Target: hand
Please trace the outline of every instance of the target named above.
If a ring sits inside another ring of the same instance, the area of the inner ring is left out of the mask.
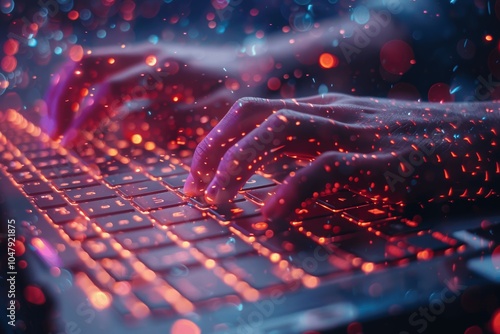
[[[51,85],[46,96],[48,107],[48,114],[42,124],[45,130],[54,138],[64,135],[64,143],[69,143],[77,138],[81,129],[93,130],[105,117],[117,116],[121,117],[136,111],[154,110],[155,114],[153,123],[173,117],[183,118],[187,114],[193,114],[199,117],[206,115],[213,117],[224,113],[232,102],[244,94],[252,92],[250,87],[234,87],[239,74],[235,53],[221,48],[169,45],[153,45],[146,43],[123,48],[117,47],[95,49],[77,62],[69,61],[53,76]],[[174,130],[183,129],[185,124],[175,124]]]
[[[291,173],[277,189],[276,195],[270,198],[263,208],[263,214],[271,218],[283,218],[301,205],[305,200],[347,188],[375,199],[397,203],[467,196],[472,197],[491,195],[495,191],[493,179],[499,180],[498,159],[498,140],[499,108],[498,103],[441,104],[421,103],[371,98],[362,98],[336,94],[330,94],[295,100],[269,100],[253,98],[244,98],[237,101],[221,121],[198,146],[194,154],[190,175],[183,189],[188,195],[204,195],[209,203],[222,203],[230,200],[253,173],[271,163],[275,164],[285,157],[308,155],[311,159],[309,165]]]

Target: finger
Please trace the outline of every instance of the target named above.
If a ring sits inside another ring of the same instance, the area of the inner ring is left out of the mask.
[[[86,121],[94,120],[93,124],[98,124],[101,117],[111,115],[100,113],[105,110],[113,112],[116,107],[121,105],[124,100],[129,100],[140,97],[146,99],[148,91],[142,87],[137,85],[137,79],[144,68],[143,64],[139,64],[120,72],[89,88],[86,96],[74,96],[71,109],[58,107],[59,112],[56,116],[52,137],[56,138],[61,135],[66,136],[69,130],[73,131],[72,138],[76,135],[75,131],[84,124],[91,125]],[[133,89],[134,85],[140,89]],[[109,106],[103,109],[104,104]],[[66,142],[71,141],[67,138]],[[64,102],[60,99],[60,103]]]
[[[95,129],[102,120],[105,114],[105,110],[107,109],[107,95],[109,91],[109,85],[102,84],[94,89],[94,93],[82,100],[82,108],[76,116],[72,120],[64,130],[64,136],[61,142],[62,146],[69,146],[79,138],[82,130],[86,128]]]
[[[93,55],[85,58],[80,62],[67,62],[54,76],[53,83],[46,96],[46,100],[49,105],[49,115],[48,120],[44,122],[44,127],[52,138],[56,138],[62,134],[68,128],[74,117],[74,111],[92,84],[98,84],[108,81],[120,82],[123,86],[122,90],[125,90],[125,83],[134,80],[138,80],[139,76],[151,70],[151,69],[142,59],[146,56],[139,57],[138,55],[118,54],[115,51],[114,58],[107,58]]]
[[[254,128],[256,124],[260,124],[272,113],[273,109],[284,105],[277,100],[269,100],[254,98],[243,98],[234,103],[227,114],[223,118],[198,145],[194,153],[192,162],[190,175],[186,181],[184,188],[185,193],[192,196],[202,195],[206,186],[213,176],[221,158],[231,145],[232,142],[237,141]]]
[[[267,164],[280,158],[279,154],[315,157],[327,150],[333,150],[335,143],[334,137],[349,138],[354,129],[345,125],[326,118],[297,112],[289,110],[279,110],[229,149],[227,150],[219,164],[216,174],[206,190],[207,201],[215,203],[223,203],[234,197],[243,184],[259,169]]]
[[[345,188],[385,200],[391,196],[385,177],[380,171],[387,167],[395,158],[389,154],[372,154],[368,155],[352,153],[329,152],[320,156],[308,166],[290,175],[276,190],[276,195],[270,198],[265,204],[262,211],[265,216],[273,220],[284,218],[292,213],[294,209],[299,208],[305,200],[316,197],[324,193],[330,193]]]
[[[194,153],[190,174],[185,184],[184,190],[188,195],[197,196],[203,194],[208,183],[213,177],[221,159],[225,153],[232,145],[231,143],[239,140],[274,112],[281,109],[299,110],[304,113],[314,115],[329,116],[333,116],[334,112],[345,113],[343,109],[334,110],[330,104],[316,105],[296,99],[282,100],[269,100],[254,98],[244,98],[239,100],[233,105],[228,113],[197,147]]]
[[[68,62],[63,65],[53,77],[51,81],[50,87],[46,93],[45,100],[47,102],[48,112],[47,118],[42,124],[43,129],[53,138],[57,136],[56,131],[57,123],[63,123],[66,121],[63,116],[66,112],[70,110],[70,102],[71,100],[68,95],[68,87],[74,86],[70,82],[74,80],[74,73],[78,63],[72,62]],[[65,113],[61,111],[65,109]],[[73,91],[69,92],[73,94]]]

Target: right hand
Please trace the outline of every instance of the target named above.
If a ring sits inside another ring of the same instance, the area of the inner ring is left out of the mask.
[[[86,55],[79,62],[69,61],[54,75],[46,96],[48,111],[42,122],[43,129],[54,139],[63,136],[63,144],[69,144],[77,140],[82,129],[94,130],[104,117],[123,116],[135,111],[154,110],[161,113],[161,119],[188,113],[213,117],[222,116],[234,100],[245,94],[251,94],[248,88],[236,90],[228,89],[227,84],[238,81],[238,71],[235,65],[235,55],[227,50],[203,47],[172,45],[153,45],[145,43],[124,48],[117,47],[99,48]]]

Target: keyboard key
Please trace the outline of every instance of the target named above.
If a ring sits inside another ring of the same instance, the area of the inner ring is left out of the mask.
[[[63,166],[56,166],[51,168],[47,168],[40,171],[47,179],[53,179],[67,177],[75,176],[83,174],[83,170],[79,167],[75,165],[71,164],[67,164]]]
[[[162,182],[172,189],[176,189],[181,188],[183,187],[185,182],[188,175],[187,171],[186,173],[162,177]]]
[[[31,161],[33,165],[39,169],[47,168],[51,167],[55,167],[63,165],[70,163],[69,162],[66,157],[63,156],[58,154],[58,155],[51,157],[45,158],[35,159]]]
[[[104,231],[109,233],[113,233],[121,231],[151,227],[153,226],[151,221],[146,217],[138,212],[131,212],[129,213],[125,213],[97,218],[95,220],[96,224],[101,227]]]
[[[112,276],[115,281],[131,281],[139,275],[132,266],[127,260],[121,258],[115,259],[117,258],[105,258],[99,261],[102,267]]]
[[[7,172],[12,173],[22,171],[27,171],[29,170],[27,166],[19,161],[15,160],[7,159],[8,160],[2,162],[1,156],[6,153],[8,152],[3,152],[5,153],[0,154],[0,162],[7,166]]]
[[[78,218],[79,217],[81,217],[77,211],[73,207],[68,205],[68,206],[47,209],[47,214],[50,218],[55,224],[63,224],[69,222]]]
[[[331,208],[335,212],[343,210],[343,209],[357,207],[365,205],[369,203],[367,199],[364,197],[349,191],[345,190],[341,190],[337,192],[320,198],[317,201]]]
[[[247,190],[260,188],[265,187],[276,184],[275,182],[262,176],[258,174],[254,174],[248,179],[244,185],[243,184],[242,190]]]
[[[158,210],[151,214],[153,218],[163,225],[167,225],[180,223],[188,221],[192,221],[201,219],[205,217],[207,214],[200,210],[189,205],[182,205]]]
[[[377,236],[372,233],[356,234],[351,238],[333,243],[338,247],[363,259],[370,262],[379,263],[387,261],[392,261],[409,257],[412,255],[408,250],[397,246],[396,244],[389,242],[382,238]]]
[[[155,228],[149,229],[144,229],[120,233],[115,235],[116,240],[125,248],[129,250],[133,251],[141,249],[167,245],[173,243],[167,236],[165,231],[162,231]]]
[[[167,302],[163,296],[163,292],[160,287],[156,287],[149,285],[145,285],[134,288],[134,292],[138,299],[142,301],[146,305],[155,313],[159,312],[164,313],[172,310],[172,306]]]
[[[231,222],[231,226],[232,226],[242,233],[247,236],[261,236],[265,234],[267,230],[272,230],[276,222],[271,222],[265,219],[263,216],[259,215],[259,216],[246,217],[237,219]]]
[[[68,235],[72,240],[77,240],[81,241],[90,238],[94,238],[98,237],[98,234],[93,227],[91,222],[87,220],[84,217],[80,216],[78,218],[71,221],[63,225],[63,229]]]
[[[265,203],[266,200],[272,196],[274,196],[277,188],[277,186],[269,186],[267,187],[253,189],[246,191],[245,194],[252,200],[256,202],[261,204]]]
[[[393,217],[393,213],[389,211],[389,209],[377,205],[372,204],[357,208],[348,209],[344,212],[345,216],[353,219],[362,225],[367,225],[388,218]]]
[[[35,181],[40,181],[40,180],[39,176],[31,171],[27,170],[25,171],[20,171],[12,173],[12,176],[14,180],[18,183],[23,183]]]
[[[241,279],[249,283],[253,287],[257,289],[261,289],[280,284],[283,282],[273,274],[274,270],[274,266],[266,257],[257,255],[251,255],[249,256],[234,258],[228,258],[222,262],[222,266],[227,270],[233,273]]]
[[[69,177],[54,179],[53,178],[52,182],[57,189],[60,190],[78,188],[96,185],[99,183],[90,175],[80,175],[78,176]]]
[[[100,160],[90,160],[91,164],[95,166],[100,171],[101,175],[110,175],[124,173],[131,173],[133,172],[131,168],[127,165],[122,163],[119,161],[112,158],[107,157],[103,157],[104,161],[100,162],[97,162]]]
[[[185,202],[173,192],[164,192],[164,193],[148,195],[143,196],[134,198],[133,202],[141,209],[146,211],[156,209],[167,207],[176,206]]]
[[[434,251],[442,251],[456,246],[455,245],[451,245],[435,238],[430,234],[425,234],[423,235],[418,235],[406,238],[406,242],[411,246],[415,247],[416,251],[430,249]],[[454,239],[450,239],[453,241],[456,241]]]
[[[143,174],[131,171],[132,172],[126,173],[119,173],[110,175],[104,178],[105,182],[106,182],[112,186],[114,186],[128,184],[136,182],[145,181],[149,179]]]
[[[315,248],[318,244],[304,235],[295,229],[289,230],[273,234],[272,237],[261,238],[260,240],[263,246],[269,249],[273,252],[278,253],[296,253],[304,249]]]
[[[191,222],[181,223],[171,226],[171,231],[177,235],[182,239],[187,241],[191,241],[196,240],[229,234],[230,232],[228,228],[221,226],[218,222],[211,218],[207,218],[199,221]]]
[[[154,271],[165,271],[172,268],[176,266],[182,265],[189,266],[197,263],[197,261],[188,250],[177,246],[177,245],[176,245],[152,249],[142,253],[140,253],[136,256],[148,267]]]
[[[40,181],[36,181],[32,182],[26,183],[23,186],[23,190],[25,191],[27,195],[35,195],[54,192],[53,191],[49,186],[49,185]]]
[[[95,260],[106,258],[116,257],[120,254],[112,247],[112,243],[110,239],[87,239],[82,242],[82,248]]]
[[[134,197],[166,191],[166,189],[161,183],[154,181],[150,180],[131,184],[123,185],[116,189],[126,197]]]
[[[127,202],[120,198],[110,198],[80,204],[80,208],[86,213],[88,217],[92,218],[131,211],[134,211],[134,208]]]
[[[82,188],[67,189],[63,192],[69,197],[71,201],[78,203],[91,201],[101,199],[115,197],[116,195],[112,190],[103,185],[98,185]]]
[[[316,203],[312,203],[307,205],[307,206],[303,208],[299,208],[295,209],[293,213],[289,217],[290,220],[295,221],[301,221],[321,217],[327,216],[333,213],[329,210]]]
[[[402,220],[398,221],[392,221],[374,225],[374,229],[383,233],[388,236],[397,236],[409,234],[416,234],[417,232],[425,230],[431,228],[432,224],[429,223],[429,220],[425,220],[420,223],[411,220],[407,220],[403,221]]]
[[[33,142],[18,145],[19,150],[22,152],[26,152],[42,150],[49,148],[47,143],[40,141],[31,141]]]
[[[228,237],[223,237],[212,239],[203,240],[196,243],[196,247],[209,258],[216,259],[227,257],[233,257],[237,256],[254,251],[254,248],[237,237],[233,236],[226,236]]]
[[[151,175],[158,178],[161,177],[170,176],[180,174],[185,174],[186,170],[179,165],[175,165],[168,161],[162,161],[164,162],[156,163],[153,165],[145,167],[145,171],[149,173]]]
[[[349,221],[339,216],[331,216],[329,217],[325,217],[314,219],[302,221],[298,227],[298,228],[303,230],[307,235],[311,234],[318,238],[322,238],[326,241],[331,241],[336,240],[340,237],[348,235],[362,230],[362,228],[356,224]]]
[[[235,202],[224,204],[219,205],[210,210],[222,220],[228,221],[240,218],[248,217],[258,215],[260,211],[261,207],[253,202],[247,201],[242,201],[238,202]]]
[[[193,205],[194,204],[197,208],[199,208],[203,210],[207,209],[211,207],[211,204],[207,203],[204,197],[205,196],[199,196],[195,197],[190,197],[189,199]],[[230,203],[242,201],[246,201],[246,199],[243,194],[239,193],[234,197],[234,198],[229,201]],[[177,189],[177,191],[181,193],[184,196],[186,196],[181,189]]]
[[[56,207],[65,206],[67,203],[59,194],[55,193],[51,193],[47,194],[44,194],[35,196],[34,199],[35,202],[38,207],[43,210]]]
[[[50,148],[46,148],[46,149],[33,150],[29,152],[25,152],[24,155],[30,160],[41,158],[56,157],[59,155],[55,149]]]
[[[146,164],[155,164],[159,162],[161,158],[160,156],[139,146],[131,146],[123,152],[121,154],[125,156],[137,163]]]
[[[224,283],[211,271],[203,267],[190,268],[186,275],[179,276],[174,274],[168,274],[164,276],[166,281],[191,301],[195,302],[228,295],[235,293],[233,289]]]
[[[316,244],[314,248],[303,249],[298,252],[288,255],[284,255],[283,258],[291,262],[295,266],[303,270],[307,273],[311,275],[320,277],[334,273],[340,272],[344,270],[333,263],[330,256],[330,251],[320,245]]]

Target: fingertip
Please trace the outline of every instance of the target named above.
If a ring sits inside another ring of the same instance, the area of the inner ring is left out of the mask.
[[[261,210],[263,216],[272,221],[277,221],[283,219],[289,212],[285,205],[286,199],[282,197],[273,196],[268,199],[267,200]]]
[[[196,196],[200,195],[200,191],[198,190],[197,183],[195,180],[195,177],[190,173],[186,179],[186,180],[183,187],[183,192],[188,196]]]
[[[235,191],[232,191],[224,187],[220,187],[217,179],[213,179],[207,188],[205,192],[205,198],[207,202],[214,204],[220,204],[227,203],[235,197],[236,193]]]

